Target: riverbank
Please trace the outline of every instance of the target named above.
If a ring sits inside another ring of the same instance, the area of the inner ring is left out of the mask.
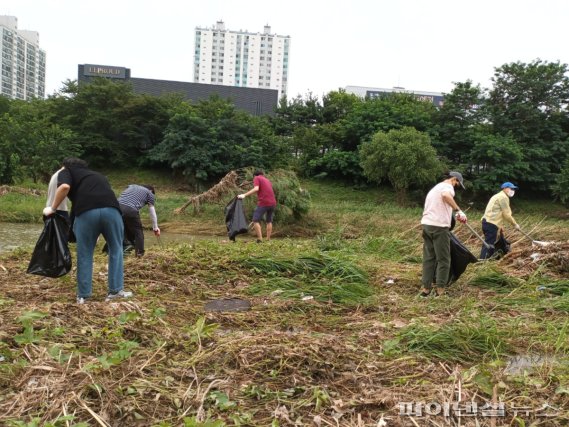
[[[403,209],[394,204],[391,194],[380,190],[358,191],[334,183],[306,182],[314,203],[305,238],[280,238],[260,244],[239,236],[236,243],[204,240],[149,249],[144,259],[125,258],[125,286],[136,294],[131,301],[105,304],[106,258],[97,253],[94,274],[94,301],[84,306],[75,305],[75,274],[58,279],[47,279],[24,274],[30,253],[21,249],[0,257],[0,424],[18,420],[29,423],[34,418],[60,425],[84,422],[90,425],[139,426],[329,425],[356,426],[397,426],[456,423],[456,409],[476,401],[478,413],[460,420],[461,426],[529,425],[534,421],[547,421],[548,427],[569,423],[569,280],[569,231],[565,220],[549,218],[538,206],[522,209],[511,201],[521,225],[541,240],[555,240],[560,244],[546,248],[534,247],[524,238],[508,232],[514,253],[500,261],[472,264],[444,298],[417,299],[422,243],[417,225],[420,207]],[[181,218],[159,211],[167,233],[170,226],[221,230],[218,220],[220,206],[210,206],[198,217],[189,212]],[[247,311],[208,311],[209,301],[238,298],[251,304]],[[159,193],[159,209],[176,208],[185,202],[187,195],[166,191]],[[408,407],[416,417],[400,416],[400,402],[433,402],[428,415],[417,416],[417,405]],[[455,233],[476,254],[481,245],[465,226],[458,225]],[[480,407],[502,401],[504,412],[490,418]],[[450,406],[450,416],[436,415],[437,404]],[[468,211],[473,225],[480,212]],[[530,412],[514,414],[514,409],[524,407]],[[546,403],[555,409],[538,410]]]

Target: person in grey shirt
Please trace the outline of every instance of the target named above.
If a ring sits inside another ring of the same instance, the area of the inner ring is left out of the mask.
[[[134,244],[135,252],[135,256],[143,256],[145,251],[144,246],[144,233],[139,211],[146,205],[148,205],[154,233],[158,238],[160,235],[160,229],[158,226],[157,217],[155,209],[155,191],[153,186],[149,185],[142,185],[130,184],[122,193],[118,199],[123,218],[125,233],[125,239]]]

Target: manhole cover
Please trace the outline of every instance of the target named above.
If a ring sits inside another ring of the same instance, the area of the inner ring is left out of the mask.
[[[237,311],[248,311],[251,307],[251,303],[248,301],[236,298],[232,298],[230,299],[220,299],[209,301],[205,304],[204,309],[207,312],[221,312],[230,311],[228,312]]]

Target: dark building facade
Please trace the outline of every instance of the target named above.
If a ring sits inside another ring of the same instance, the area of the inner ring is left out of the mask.
[[[132,78],[130,68],[90,64],[79,64],[78,69],[78,84],[87,83],[97,77],[101,77],[119,80],[131,84],[135,93],[157,96],[174,93],[183,95],[189,101],[195,102],[209,99],[212,95],[216,95],[223,99],[229,99],[238,109],[243,110],[257,116],[264,115],[273,115],[278,103],[278,90],[272,89],[250,88],[174,81],[138,78]]]

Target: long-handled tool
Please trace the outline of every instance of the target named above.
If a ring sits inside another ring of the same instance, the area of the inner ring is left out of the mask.
[[[517,228],[517,230],[521,233],[527,238],[534,244],[540,246],[547,246],[553,243],[554,242],[540,241],[534,240],[531,236],[520,228]]]
[[[157,240],[161,249],[164,249],[164,246],[160,238],[160,236],[156,235]]]
[[[494,249],[494,246],[487,243],[467,222],[463,223],[468,227],[471,232],[479,239],[488,250]]]

